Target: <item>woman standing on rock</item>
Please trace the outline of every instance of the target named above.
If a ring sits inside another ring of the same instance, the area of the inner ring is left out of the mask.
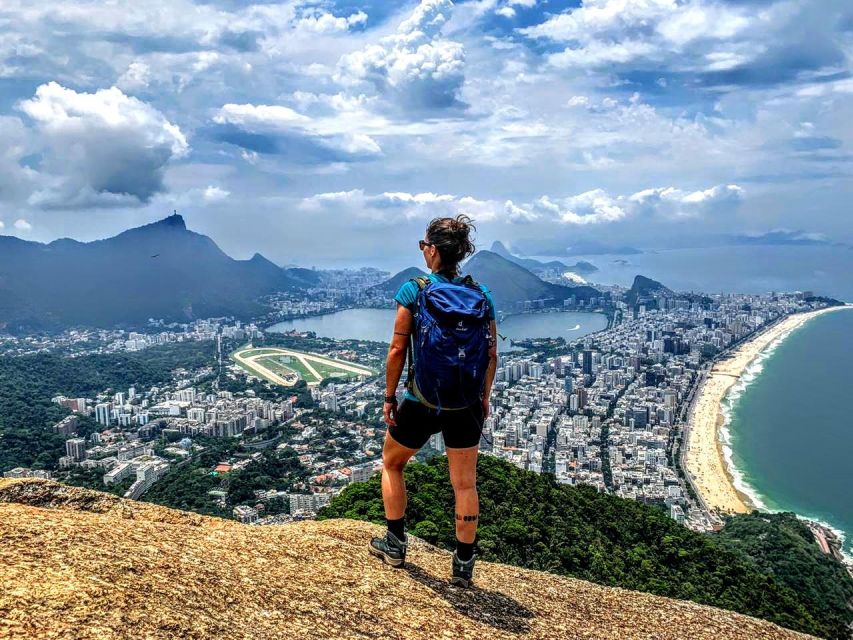
[[[460,215],[455,218],[437,218],[431,221],[419,246],[430,274],[404,283],[396,293],[397,311],[393,335],[387,358],[384,419],[388,427],[383,450],[382,491],[388,530],[385,536],[371,539],[369,551],[393,566],[403,566],[406,554],[405,514],[407,499],[403,470],[410,458],[437,432],[443,435],[455,499],[457,547],[453,555],[451,584],[469,587],[473,577],[475,541],[479,512],[476,484],[476,468],[481,431],[489,410],[489,399],[497,363],[495,307],[488,289],[467,276],[459,276],[459,262],[474,253],[475,248],[469,236],[474,228],[468,216]],[[408,365],[405,397],[398,407],[396,392],[408,356]]]

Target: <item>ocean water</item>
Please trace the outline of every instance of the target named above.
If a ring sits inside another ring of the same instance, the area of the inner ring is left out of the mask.
[[[853,416],[853,309],[845,309],[812,318],[799,328],[775,341],[755,360],[732,390],[723,405],[726,426],[723,430],[724,450],[739,489],[751,497],[756,506],[773,511],[792,511],[800,515],[829,525],[845,538],[845,550],[849,556],[853,550]]]
[[[324,315],[286,321],[271,326],[266,330],[274,332],[286,332],[294,329],[300,331],[313,331],[319,336],[340,339],[356,339],[388,342],[392,336],[395,313],[393,309],[351,309]],[[581,312],[555,312],[515,315],[508,317],[498,325],[498,333],[507,339],[500,341],[499,350],[508,350],[512,339],[551,337],[561,337],[570,341],[607,327],[607,318],[604,314]]]
[[[809,290],[844,301],[853,301],[853,248],[845,246],[729,246],[697,249],[668,250],[631,255],[596,255],[556,258],[570,264],[579,259],[586,259],[600,269],[586,278],[594,283],[630,286],[637,274],[652,278],[677,291],[691,290],[709,293],[763,293],[773,291]]]

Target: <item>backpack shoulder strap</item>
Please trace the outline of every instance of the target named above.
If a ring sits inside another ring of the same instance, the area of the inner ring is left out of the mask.
[[[412,392],[414,385],[414,350],[413,343],[414,339],[415,327],[413,327],[413,331],[411,332],[407,341],[407,373],[406,388]],[[419,292],[424,290],[430,282],[428,276],[418,276],[409,280],[416,283]],[[416,305],[419,306],[420,302],[419,296]]]

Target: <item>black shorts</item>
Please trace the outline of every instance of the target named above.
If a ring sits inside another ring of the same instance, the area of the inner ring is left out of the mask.
[[[398,408],[396,415],[396,426],[389,427],[390,434],[399,444],[412,449],[421,449],[432,435],[441,431],[446,448],[468,448],[478,445],[484,422],[482,402],[478,402],[463,410],[443,410],[439,412],[420,403],[405,398]]]

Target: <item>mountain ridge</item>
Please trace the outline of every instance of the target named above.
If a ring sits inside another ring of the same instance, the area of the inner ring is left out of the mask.
[[[370,287],[370,291],[380,294],[390,296],[394,296],[401,285],[411,279],[427,275],[427,272],[417,267],[412,266],[398,272],[386,280],[374,286]]]
[[[690,637],[700,640],[754,638],[769,640],[811,637],[742,615],[705,606],[492,563],[478,563],[475,590],[461,590],[447,585],[451,555],[413,538],[407,569],[394,570],[367,554],[366,540],[382,530],[377,526],[347,520],[309,521],[276,527],[255,527],[127,500],[107,494],[35,479],[4,479],[0,481],[0,566],[0,612],[0,639],[66,637],[85,639],[126,638],[130,628],[136,637],[163,638],[263,637],[268,639],[362,637],[405,638],[611,638]]]
[[[596,266],[586,261],[578,261],[573,265],[568,265],[562,261],[556,260],[545,262],[531,258],[525,258],[514,255],[509,250],[501,241],[497,240],[492,243],[489,250],[509,260],[534,272],[555,269],[570,271],[578,275],[587,275],[599,271]]]
[[[517,304],[532,300],[548,299],[562,307],[562,301],[574,296],[579,300],[587,300],[592,297],[601,297],[601,292],[591,286],[567,286],[550,283],[542,280],[528,269],[491,251],[481,250],[474,254],[462,267],[462,271],[471,275],[476,280],[488,286],[499,310],[512,311]]]
[[[301,281],[259,254],[246,261],[230,258],[210,237],[188,230],[182,216],[174,214],[161,220],[124,231],[112,237],[84,243],[69,239],[61,239],[45,244],[0,236],[0,328],[16,330],[65,328],[71,326],[139,326],[152,317],[173,321],[189,321],[196,318],[231,315],[247,316],[264,311],[257,299],[272,292],[304,286]]]

